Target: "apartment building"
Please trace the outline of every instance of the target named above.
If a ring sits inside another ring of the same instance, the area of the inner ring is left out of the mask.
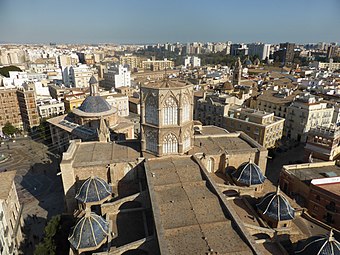
[[[41,100],[37,102],[38,113],[39,113],[40,118],[48,118],[64,114],[65,113],[65,109],[64,102],[53,99],[50,99],[46,100]]]
[[[29,130],[34,127],[39,125],[40,123],[37,108],[35,93],[33,88],[21,88],[17,90],[17,94],[20,112],[21,112],[21,116],[24,130]]]
[[[23,239],[22,229],[23,225],[22,212],[22,207],[19,202],[14,180],[17,171],[9,171],[7,172],[1,172],[0,175],[1,180],[0,195],[0,242],[1,254],[11,254],[15,255],[20,254],[19,251],[20,244]]]
[[[65,85],[65,86],[70,87],[80,88],[87,87],[90,79],[93,75],[98,79],[97,74],[95,74],[94,70],[89,67],[90,66],[84,65],[80,65],[78,66],[69,66],[64,68],[63,73],[63,81]]]
[[[23,126],[19,105],[18,99],[17,96],[16,89],[5,89],[1,88],[0,91],[0,128],[2,127],[8,122],[10,123],[17,128],[21,129]]]
[[[222,127],[226,128],[229,131],[242,131],[266,148],[272,148],[276,146],[277,141],[281,139],[283,134],[284,122],[284,118],[274,116],[274,113],[269,113],[248,108],[243,108],[239,106],[231,106],[228,112],[228,115],[223,117],[223,123]]]
[[[318,126],[328,126],[331,124],[333,115],[334,108],[330,106],[319,97],[317,97],[308,93],[300,93],[291,104],[287,109],[287,113],[285,125],[285,133],[287,137],[299,141],[306,142],[307,138],[308,131],[312,128]]]
[[[142,61],[142,69],[146,70],[157,71],[168,69],[170,69],[174,68],[174,61],[169,60],[165,58],[164,60],[150,60],[150,59]]]
[[[307,141],[305,147],[305,158],[309,158],[311,154],[313,158],[318,158],[324,160],[333,160],[340,155],[340,127],[335,125],[330,125],[332,126],[326,127],[318,126],[311,128],[307,135]]]
[[[120,60],[120,65],[127,66],[130,71],[133,71],[137,69],[140,65],[140,61],[139,57],[131,55],[132,54],[127,54],[125,55],[120,57],[119,62]]]
[[[279,183],[280,187],[285,193],[300,203],[303,207],[307,208],[310,215],[315,218],[326,223],[335,228],[340,228],[340,195],[339,191],[340,179],[340,167],[336,161],[330,161],[328,162],[321,162],[305,164],[289,165],[284,166],[280,173],[280,179]]]

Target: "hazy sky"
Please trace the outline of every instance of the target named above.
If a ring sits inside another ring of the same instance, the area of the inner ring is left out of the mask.
[[[288,41],[300,43],[317,42],[340,42],[340,0],[212,0],[114,0],[0,0],[0,42],[35,43],[46,43],[50,42],[65,43],[139,43],[168,42],[217,41],[250,42],[259,41],[271,43]]]

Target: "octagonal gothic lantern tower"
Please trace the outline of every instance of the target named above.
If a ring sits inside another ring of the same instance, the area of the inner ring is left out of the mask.
[[[166,78],[162,80],[144,83],[141,87],[141,139],[142,151],[150,153],[157,156],[172,155],[181,155],[189,151],[193,145],[193,85],[184,81],[176,79],[170,79]]]

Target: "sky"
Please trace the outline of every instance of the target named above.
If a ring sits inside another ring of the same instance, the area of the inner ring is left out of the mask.
[[[220,41],[277,43],[286,41],[298,43],[340,42],[340,0],[208,0],[204,1],[199,0],[98,0],[0,0],[0,42],[5,43],[120,43],[133,43],[198,42],[216,42]]]

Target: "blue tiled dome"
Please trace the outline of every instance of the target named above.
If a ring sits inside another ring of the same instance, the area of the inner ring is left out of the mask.
[[[83,183],[75,197],[78,200],[83,203],[91,203],[101,201],[103,200],[112,194],[112,187],[106,182],[102,179],[98,177],[90,177]]]
[[[92,249],[96,249],[100,247],[104,242],[109,233],[109,226],[108,222],[101,217],[93,213],[89,212],[77,222],[69,238],[68,239],[71,244],[75,249],[80,250],[88,249],[88,250]]]
[[[333,236],[333,234],[332,229],[329,235],[330,236],[324,235],[316,236],[312,236],[302,243],[298,244],[297,248],[295,252],[296,255],[339,255],[340,253],[340,242],[336,240]]]
[[[263,184],[266,178],[262,173],[261,169],[254,163],[250,162],[246,162],[241,165],[236,171],[232,173],[232,177],[238,182],[248,186],[255,185]]]
[[[295,215],[295,211],[294,210],[291,206],[286,198],[279,192],[279,187],[277,191],[278,192],[274,192],[270,193],[263,197],[262,201],[258,204],[257,205],[258,209],[265,215],[274,220],[279,221],[285,220],[289,220],[293,219]]]
[[[111,110],[111,107],[109,103],[104,99],[100,96],[88,96],[82,103],[80,107],[78,109],[84,112],[89,113],[98,113],[105,112]]]

